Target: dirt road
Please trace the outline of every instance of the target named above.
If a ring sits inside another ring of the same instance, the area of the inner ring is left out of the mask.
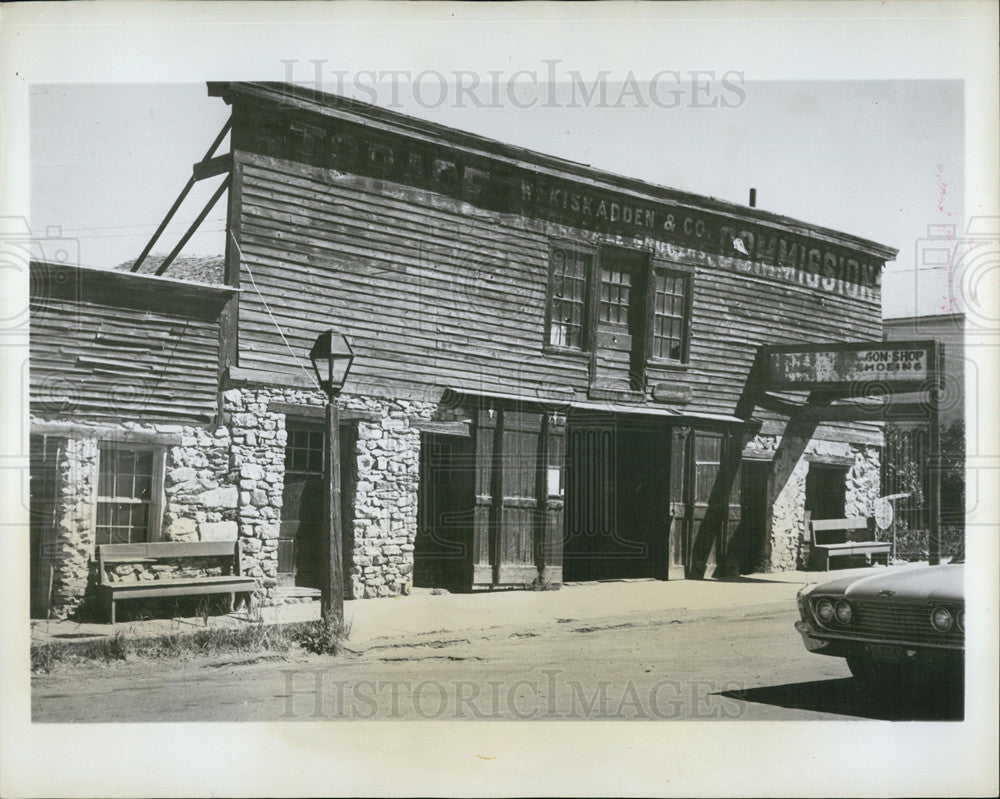
[[[139,662],[82,668],[34,677],[32,706],[35,722],[251,721],[361,719],[649,719],[653,720],[904,719],[961,719],[962,710],[937,697],[874,697],[856,684],[842,660],[807,654],[793,628],[795,608],[785,601],[727,609],[663,610],[621,613],[603,618],[553,618],[542,624],[499,626],[483,631],[398,636],[371,640],[340,657],[298,656],[252,662],[234,658],[173,663]]]

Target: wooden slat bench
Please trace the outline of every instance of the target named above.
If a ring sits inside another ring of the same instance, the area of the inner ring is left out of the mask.
[[[120,600],[206,594],[229,594],[231,611],[237,594],[247,594],[247,605],[250,606],[252,594],[257,588],[257,582],[254,578],[240,575],[240,541],[211,542],[170,542],[131,544],[98,545],[99,574],[98,595],[107,604],[110,623],[116,624],[116,602]],[[167,560],[228,557],[229,574],[188,578],[143,580],[117,582],[108,579],[107,565],[119,563],[140,563],[153,564]]]
[[[831,558],[865,556],[866,563],[871,564],[872,560],[881,558],[888,566],[890,543],[871,540],[868,520],[864,517],[836,519],[813,520],[807,516],[807,524],[811,541],[810,561],[814,564],[822,563],[823,569],[828,571]]]

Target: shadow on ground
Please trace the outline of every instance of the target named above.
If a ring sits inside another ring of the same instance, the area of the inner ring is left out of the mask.
[[[945,685],[889,691],[871,689],[855,678],[845,678],[787,684],[723,692],[722,696],[747,702],[879,720],[900,721],[961,721],[964,717],[964,691],[962,687]]]

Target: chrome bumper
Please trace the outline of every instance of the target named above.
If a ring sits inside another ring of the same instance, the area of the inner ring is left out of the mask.
[[[828,639],[819,637],[818,631],[812,625],[805,621],[799,621],[795,622],[795,627],[802,637],[804,645],[808,651],[824,654],[835,654],[830,650],[832,642]]]

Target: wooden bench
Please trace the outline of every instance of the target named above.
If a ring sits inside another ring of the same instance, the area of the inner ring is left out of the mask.
[[[871,535],[867,518],[861,517],[838,519],[812,520],[807,512],[806,522],[808,526],[811,546],[810,555],[810,564],[817,564],[821,562],[824,570],[829,570],[830,558],[864,556],[869,566],[874,558],[880,558],[888,565],[890,543],[870,540]]]
[[[116,623],[116,602],[127,599],[153,598],[173,596],[211,594],[229,594],[231,612],[237,594],[247,593],[247,606],[250,607],[252,594],[259,586],[254,578],[240,575],[240,542],[225,541],[221,542],[180,542],[98,545],[99,574],[98,595],[107,604],[110,623]],[[123,581],[110,581],[106,566],[118,563],[134,563],[157,564],[169,559],[228,557],[228,574],[188,578]]]

